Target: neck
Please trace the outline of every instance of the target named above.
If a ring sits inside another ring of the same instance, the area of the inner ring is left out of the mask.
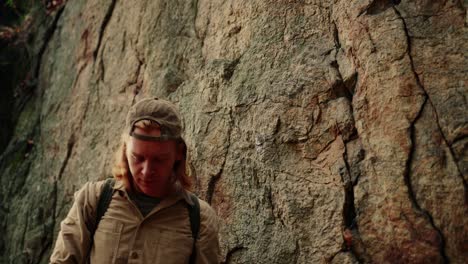
[[[163,198],[173,193],[175,189],[173,184],[168,184],[168,186],[156,189],[149,193],[148,192],[144,192],[138,188],[138,186],[132,181],[131,180],[131,184],[132,190],[133,192],[147,196],[154,198]]]

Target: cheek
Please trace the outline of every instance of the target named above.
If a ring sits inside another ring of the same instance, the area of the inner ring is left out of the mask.
[[[154,170],[159,174],[157,175],[163,176],[168,174],[172,171],[172,167],[170,163],[171,162],[156,162],[152,165],[154,165]]]
[[[135,161],[134,163],[131,159],[129,161],[128,159],[129,168],[131,173],[134,174],[140,170],[140,168],[139,163],[138,165]]]
[[[172,160],[172,161],[165,164],[164,168],[166,171],[166,173],[169,173],[173,171],[174,170],[175,160]]]

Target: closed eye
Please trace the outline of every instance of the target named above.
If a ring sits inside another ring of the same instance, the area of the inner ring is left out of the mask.
[[[163,156],[162,157],[158,157],[154,158],[154,161],[157,162],[164,162],[169,159],[167,158],[169,157]]]
[[[132,159],[136,162],[140,162],[144,161],[144,157],[137,155],[133,153],[131,156]]]

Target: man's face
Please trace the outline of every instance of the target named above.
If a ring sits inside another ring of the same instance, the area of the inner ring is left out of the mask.
[[[174,163],[182,158],[176,142],[172,140],[166,141],[144,141],[130,136],[127,145],[126,156],[129,164],[129,168],[132,175],[133,185],[136,190],[150,196],[157,197],[162,197],[169,194],[172,190],[171,179],[173,172]],[[160,136],[160,130],[156,129],[146,130],[136,127],[134,132],[141,135],[156,136]]]

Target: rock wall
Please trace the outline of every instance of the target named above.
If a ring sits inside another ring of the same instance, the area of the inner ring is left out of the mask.
[[[1,185],[1,229],[0,250],[2,263],[46,263],[61,220],[71,205],[74,193],[85,181],[102,179],[110,175],[114,152],[119,143],[126,112],[135,101],[146,96],[156,96],[177,102],[183,116],[190,158],[190,173],[196,180],[196,192],[213,206],[222,220],[220,237],[223,263],[462,263],[468,258],[467,134],[468,130],[466,73],[467,61],[466,1],[335,0],[269,1],[250,0],[224,1],[171,1],[73,0],[41,20],[34,44],[36,86],[19,113],[12,139],[0,159]]]

